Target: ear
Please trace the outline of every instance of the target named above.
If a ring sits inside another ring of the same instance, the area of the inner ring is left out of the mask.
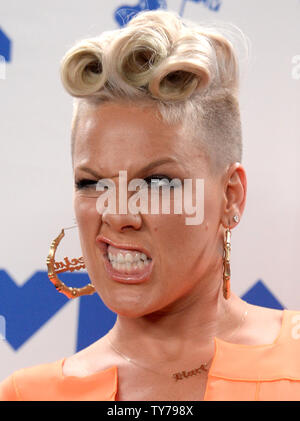
[[[241,219],[244,209],[246,200],[247,186],[247,181],[245,169],[243,167],[238,161],[229,167],[226,174],[224,184],[224,204],[222,220],[222,224],[225,228],[229,227],[231,228],[237,225],[238,221],[234,221],[233,218],[236,215]]]

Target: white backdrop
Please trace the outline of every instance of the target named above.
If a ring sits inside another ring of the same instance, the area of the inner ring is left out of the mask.
[[[62,305],[54,311],[55,304],[38,289],[46,285],[46,259],[51,241],[59,232],[61,227],[73,225],[72,192],[72,175],[70,155],[70,126],[73,100],[63,90],[59,76],[59,63],[66,50],[77,40],[119,27],[114,11],[129,13],[138,9],[163,7],[183,13],[183,17],[196,21],[222,21],[235,23],[251,41],[252,53],[249,64],[242,69],[241,88],[241,109],[244,145],[244,164],[248,178],[248,195],[245,213],[239,225],[232,233],[232,289],[241,296],[252,290],[252,300],[268,305],[270,296],[284,308],[300,309],[299,241],[300,235],[300,168],[298,163],[300,155],[300,0],[221,0],[217,1],[175,0],[160,1],[116,0],[94,0],[62,2],[58,0],[1,0],[0,9],[0,177],[1,193],[0,224],[0,380],[18,368],[54,360],[71,354],[78,349],[78,322],[85,302],[73,301]],[[39,299],[41,308],[49,306],[49,314],[41,321],[39,311],[32,302]]]

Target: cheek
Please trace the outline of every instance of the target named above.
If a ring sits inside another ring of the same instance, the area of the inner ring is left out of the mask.
[[[100,216],[96,208],[96,199],[94,198],[84,197],[75,194],[73,203],[75,215],[79,226],[83,224],[87,221],[91,222],[100,219]]]
[[[180,275],[185,276],[186,272],[193,270],[198,267],[201,261],[206,264],[210,259],[214,249],[213,238],[214,236],[213,231],[208,228],[209,224],[204,220],[202,224],[196,225],[186,225],[186,214],[178,215],[162,215],[149,221],[149,225],[153,227],[154,238],[153,245],[160,263],[161,267],[169,273],[171,270],[175,277]]]
[[[89,247],[89,241],[94,241],[98,233],[101,222],[101,217],[96,209],[96,199],[90,198],[82,197],[78,195],[74,197],[74,202],[73,202],[76,219],[78,225],[81,245],[84,250]]]
[[[204,194],[204,224],[207,222],[212,223],[217,225],[220,221],[222,214],[223,196],[223,192],[220,185],[212,182],[206,181],[205,189]]]
[[[153,244],[155,248],[161,256],[164,256],[164,260],[167,261],[171,260],[173,263],[176,258],[180,257],[184,254],[187,254],[187,250],[191,250],[191,243],[195,234],[195,227],[187,226],[185,222],[185,215],[161,215],[157,217],[152,216],[151,220],[148,225],[153,227],[154,239]]]

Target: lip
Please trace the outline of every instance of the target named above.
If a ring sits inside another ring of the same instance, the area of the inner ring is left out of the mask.
[[[137,284],[145,282],[150,279],[152,271],[153,265],[153,261],[149,252],[145,248],[138,246],[130,244],[126,244],[121,245],[114,242],[107,238],[102,236],[98,236],[96,241],[102,253],[104,264],[105,269],[111,279],[120,283],[129,284]],[[117,248],[131,250],[136,250],[144,254],[151,259],[150,263],[141,270],[140,269],[135,272],[129,273],[131,274],[122,273],[113,268],[108,258],[107,253],[107,248],[109,244]]]
[[[137,284],[145,282],[149,280],[152,270],[153,265],[153,261],[152,261],[144,268],[136,273],[132,273],[128,274],[119,272],[114,269],[111,264],[107,256],[104,256],[104,265],[107,272],[111,279],[112,279],[118,282],[126,284]]]
[[[118,244],[114,242],[106,237],[99,235],[96,239],[96,241],[99,245],[102,250],[106,252],[107,244],[109,244],[115,247],[116,248],[128,250],[136,250],[140,252],[145,254],[149,259],[153,259],[152,258],[148,250],[141,246],[127,243],[128,244]]]

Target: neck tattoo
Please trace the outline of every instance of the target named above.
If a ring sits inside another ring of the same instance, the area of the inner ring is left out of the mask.
[[[212,358],[207,362],[202,364],[197,368],[190,370],[185,370],[171,374],[172,379],[176,382],[193,377],[199,375],[208,371],[208,365],[212,359]],[[139,367],[152,372],[166,377],[166,375],[160,371],[157,371],[150,368],[142,365],[136,361],[130,358],[124,354],[113,345],[110,339],[108,334],[106,338],[113,350],[119,354],[123,358],[129,362]],[[245,320],[248,313],[248,308],[242,315],[241,321],[238,326],[229,337],[230,338],[237,332]],[[247,302],[246,305],[247,307]]]
[[[182,380],[192,376],[194,376],[202,373],[203,371],[206,372],[208,371],[207,366],[208,363],[205,363],[200,366],[200,367],[189,371],[185,371],[185,370],[181,372],[175,373],[171,376],[175,379],[176,383],[178,380]]]

